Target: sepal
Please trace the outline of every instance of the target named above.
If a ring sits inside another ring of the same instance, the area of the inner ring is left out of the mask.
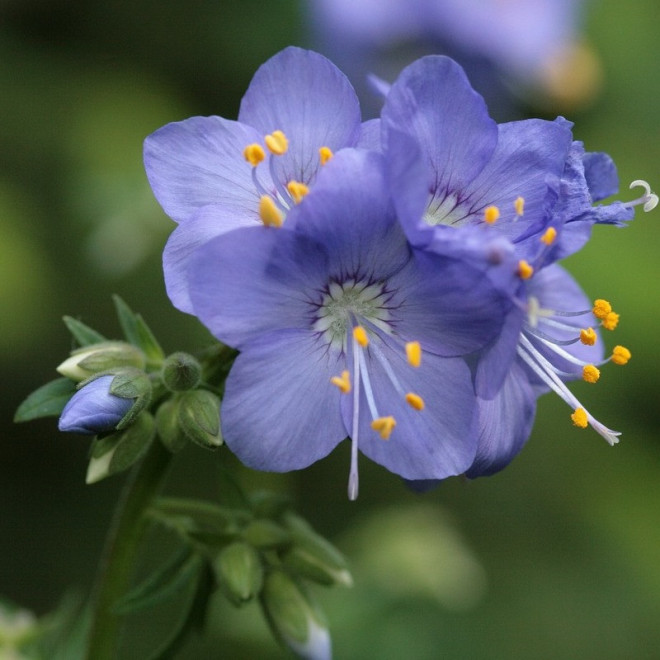
[[[179,398],[173,398],[163,402],[157,410],[155,418],[158,435],[165,448],[172,453],[176,453],[183,449],[189,443],[189,439],[180,427],[179,420]]]
[[[170,391],[185,391],[193,389],[199,384],[201,378],[202,370],[201,366],[197,360],[192,356],[183,352],[176,352],[167,357],[162,365],[161,376],[164,384]]]
[[[94,439],[92,446],[91,454],[86,477],[86,484],[96,483],[107,477],[127,469],[140,459],[146,452],[154,438],[156,429],[153,417],[147,412],[143,412],[127,429]]]
[[[140,414],[149,404],[151,400],[152,390],[152,384],[147,374],[140,370],[135,368],[128,368],[120,371],[115,375],[111,383],[109,391],[113,395],[125,399],[133,399],[134,403],[128,411],[116,426],[117,431],[128,427],[137,419]]]

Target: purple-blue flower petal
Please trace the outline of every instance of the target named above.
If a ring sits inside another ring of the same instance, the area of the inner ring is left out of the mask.
[[[330,384],[330,377],[338,375],[340,367],[330,353],[317,346],[317,339],[309,333],[297,331],[272,332],[262,339],[254,341],[238,356],[227,379],[221,411],[222,429],[225,442],[244,464],[251,468],[272,471],[285,471],[304,468],[327,455],[347,434],[340,415],[339,390]]]
[[[289,138],[289,148],[286,154],[276,159],[275,166],[278,179],[284,183],[294,180],[309,184],[319,166],[319,148],[326,145],[334,152],[343,147],[356,145],[360,135],[360,111],[358,99],[346,76],[333,64],[320,54],[295,47],[288,47],[275,55],[257,70],[242,100],[239,113],[239,121],[254,127],[264,136],[280,129]]]
[[[413,134],[423,150],[423,156],[427,169],[428,191],[459,191],[465,188],[483,168],[492,154],[497,142],[497,124],[490,118],[482,97],[473,90],[462,68],[451,59],[441,56],[428,56],[418,60],[406,68],[392,86],[381,115],[385,131],[392,127],[400,131],[404,127]],[[398,154],[392,154],[392,158],[397,158]]]
[[[608,154],[601,152],[586,152],[583,157],[584,175],[591,195],[592,201],[599,201],[617,193],[618,193],[619,183],[617,169],[612,159]]]
[[[109,393],[109,389],[114,376],[109,375],[96,378],[75,393],[66,405],[59,419],[58,427],[60,431],[92,435],[114,429],[129,410],[133,404],[133,400],[119,397]]]
[[[250,126],[211,115],[211,117],[194,117],[178,122],[168,124],[146,138],[144,145],[144,162],[148,178],[154,194],[166,213],[177,222],[185,220],[201,207],[210,204],[226,203],[243,208],[245,213],[252,213],[257,220],[259,197],[252,181],[251,167],[243,157],[244,148],[249,144],[262,141],[263,137]],[[266,185],[273,185],[267,180]]]
[[[466,475],[470,478],[491,475],[507,466],[521,450],[528,438],[532,428],[536,406],[536,396],[525,374],[524,369],[519,363],[513,363],[503,384],[496,396],[490,400],[478,399],[479,417],[479,442],[475,459]]]

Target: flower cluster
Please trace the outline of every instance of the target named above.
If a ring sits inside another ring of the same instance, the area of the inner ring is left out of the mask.
[[[617,191],[616,167],[605,153],[589,153],[573,138],[569,121],[526,120],[497,125],[457,64],[444,56],[428,56],[408,66],[390,88],[380,118],[361,124],[358,100],[348,80],[324,56],[290,47],[266,62],[257,72],[241,104],[238,121],[200,116],[162,127],[145,141],[145,165],[153,191],[166,212],[178,223],[164,251],[165,281],[173,305],[198,317],[220,341],[240,351],[225,382],[221,413],[222,434],[227,445],[248,467],[283,472],[307,467],[349,436],[352,448],[348,491],[353,500],[358,494],[358,450],[406,480],[425,483],[464,473],[473,478],[500,470],[518,453],[529,436],[538,395],[551,388],[570,405],[576,426],[590,425],[612,445],[619,435],[596,420],[569,390],[565,382],[577,378],[596,383],[603,363],[626,364],[631,353],[620,345],[605,359],[599,329],[614,330],[619,318],[606,300],[590,301],[557,261],[584,246],[595,224],[625,225],[639,204],[649,211],[658,200],[643,181],[646,193],[635,202],[594,205]]]

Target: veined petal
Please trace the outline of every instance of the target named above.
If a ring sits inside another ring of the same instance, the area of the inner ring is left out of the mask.
[[[450,59],[442,56],[429,56],[418,60],[406,68],[392,86],[381,115],[385,133],[391,128],[408,131],[413,135],[420,146],[428,168],[427,181],[429,191],[459,191],[464,189],[483,168],[492,154],[497,142],[497,124],[490,118],[482,97],[472,89],[462,68]],[[391,158],[398,158],[400,154],[392,153]]]
[[[310,328],[312,311],[309,305],[319,297],[318,292],[325,283],[328,266],[327,252],[317,241],[292,231],[263,226],[240,228],[217,237],[198,249],[191,260],[189,275],[189,292],[194,312],[217,338],[231,346],[241,349],[264,333],[268,334],[281,329]]]
[[[181,311],[192,314],[193,309],[189,291],[189,264],[197,249],[221,234],[239,227],[257,225],[251,214],[240,205],[234,208],[228,205],[212,205],[201,208],[189,219],[181,223],[169,237],[163,253],[163,267],[166,289],[171,302]]]
[[[414,369],[407,364],[402,350],[398,351],[387,348],[387,357],[403,389],[414,392],[423,398],[426,407],[420,411],[412,409],[395,389],[379,362],[373,359],[369,360],[369,375],[380,414],[393,416],[396,420],[396,426],[389,439],[384,441],[372,428],[366,398],[362,395],[358,448],[368,457],[407,480],[438,479],[463,473],[473,462],[477,444],[476,419],[476,402],[467,365],[460,359],[439,357],[425,352],[420,368]],[[352,412],[352,396],[342,399],[345,423],[349,429]]]
[[[223,436],[228,446],[244,464],[251,468],[272,471],[285,471],[303,468],[325,456],[347,435],[340,413],[340,391],[330,383],[330,378],[338,373],[340,366],[311,333],[295,331],[274,332],[250,344],[237,358],[227,379],[221,412]]]
[[[259,196],[252,181],[251,167],[243,158],[243,151],[247,144],[261,141],[263,136],[247,125],[215,116],[207,117],[194,117],[178,122],[168,124],[146,138],[144,145],[144,160],[146,172],[154,194],[166,213],[177,222],[185,220],[201,207],[211,204],[226,203],[253,213],[258,220]]]
[[[274,163],[279,177],[283,183],[293,180],[308,184],[314,176],[319,166],[318,149],[325,145],[334,152],[343,147],[355,145],[359,139],[361,118],[358,99],[348,79],[337,67],[320,54],[295,47],[288,47],[275,55],[257,70],[242,100],[239,113],[239,121],[254,127],[264,135],[280,130],[290,138],[289,150]]]
[[[613,160],[607,153],[601,152],[585,152],[583,158],[584,174],[591,197],[592,201],[599,201],[617,193],[619,188],[619,180],[616,166]]]
[[[362,274],[376,280],[387,278],[410,260],[410,251],[404,234],[396,219],[394,210],[388,194],[387,183],[382,156],[374,152],[354,149],[345,149],[329,161],[320,173],[312,190],[302,204],[292,209],[287,218],[287,225],[323,244],[332,256],[330,274],[336,278],[352,275]]]
[[[466,474],[469,478],[491,475],[507,466],[520,451],[527,440],[531,431],[534,419],[536,406],[536,398],[523,367],[515,362],[511,367],[503,384],[496,396],[490,400],[478,399],[479,417],[479,442],[475,460]]]

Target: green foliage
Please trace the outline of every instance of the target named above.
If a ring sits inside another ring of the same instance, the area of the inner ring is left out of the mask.
[[[95,330],[78,320],[69,316],[64,316],[63,320],[66,326],[80,347],[84,347],[107,341],[106,338]]]
[[[22,402],[16,411],[14,418],[14,422],[23,422],[50,416],[56,416],[60,415],[66,404],[75,391],[75,384],[70,380],[66,378],[58,378],[44,385],[33,392]]]
[[[151,330],[143,319],[141,315],[133,312],[128,306],[119,296],[115,295],[113,299],[119,321],[125,336],[128,341],[142,350],[146,355],[148,365],[155,366],[159,366],[163,361],[165,356],[163,351]]]

